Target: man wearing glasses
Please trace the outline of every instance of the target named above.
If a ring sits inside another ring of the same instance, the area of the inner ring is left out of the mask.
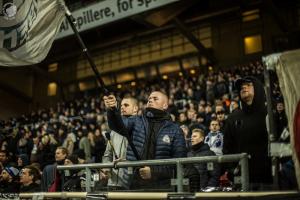
[[[266,189],[267,184],[271,183],[272,178],[271,175],[271,165],[270,160],[268,157],[268,135],[266,125],[266,120],[267,110],[265,105],[266,99],[262,83],[254,77],[249,76],[238,80],[235,82],[241,102],[241,109],[231,113],[226,121],[226,124],[224,134],[224,140],[223,153],[225,154],[248,153],[250,157],[249,162],[249,167],[250,189],[253,190],[259,190]]]

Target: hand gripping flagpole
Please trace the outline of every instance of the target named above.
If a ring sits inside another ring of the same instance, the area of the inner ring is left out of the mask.
[[[76,20],[74,18],[66,5],[65,6],[64,0],[59,0],[59,1],[63,6],[65,10],[65,15],[67,19],[67,20],[71,26],[72,29],[81,48],[89,63],[96,77],[98,84],[99,82],[99,87],[104,91],[102,92],[106,95],[108,95],[111,93],[106,87],[94,62],[94,61],[91,56],[79,33],[75,25],[76,24]],[[122,136],[123,135],[127,138],[129,146],[130,146],[137,160],[141,160],[141,159],[134,145],[132,140],[129,135],[127,129],[125,134],[125,129],[123,134],[122,132]]]

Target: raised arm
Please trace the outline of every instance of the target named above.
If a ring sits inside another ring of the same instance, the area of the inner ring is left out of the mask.
[[[114,95],[110,95],[108,96],[104,96],[103,98],[104,102],[107,112],[108,124],[110,129],[126,137],[128,132],[126,127],[121,116],[120,110],[119,109],[117,105],[117,101],[115,96]]]

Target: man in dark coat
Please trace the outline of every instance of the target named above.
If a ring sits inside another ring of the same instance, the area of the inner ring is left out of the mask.
[[[262,189],[260,186],[265,183],[270,183],[272,179],[271,174],[271,165],[270,160],[268,157],[268,135],[266,127],[266,115],[267,113],[265,103],[266,102],[265,95],[262,83],[254,77],[249,77],[249,76],[236,81],[236,87],[239,91],[239,95],[241,100],[242,108],[230,114],[227,120],[224,135],[224,139],[223,154],[248,153],[250,157],[249,164],[249,173],[252,190]]]
[[[61,191],[64,184],[63,174],[57,170],[57,165],[63,165],[65,160],[68,155],[68,150],[64,147],[60,146],[59,148],[58,146],[55,152],[55,158],[56,162],[54,164],[48,165],[43,169],[42,177],[41,182],[41,187],[42,191],[47,192],[52,192]]]
[[[207,187],[218,187],[219,185],[220,169],[220,165],[217,163],[213,163],[213,167],[209,170],[207,167],[207,163],[197,163],[192,166],[188,166],[186,172],[188,174],[190,174],[186,176],[193,175],[191,176],[195,177],[195,172],[199,178],[199,185],[195,185],[195,183],[190,178],[190,183],[191,191],[194,191],[193,192],[205,189]],[[190,152],[188,152],[188,157],[216,156],[214,155],[217,155],[212,151],[211,151],[209,146],[205,143],[204,142],[205,134],[203,130],[199,129],[193,129],[191,137],[191,141],[192,147]],[[196,170],[192,173],[193,169],[193,166]]]
[[[163,93],[159,91],[153,91],[149,97],[145,112],[140,116],[134,116],[122,119],[119,111],[117,108],[117,102],[114,95],[104,96],[105,105],[107,109],[108,123],[111,129],[125,136],[130,140],[131,140],[137,151],[139,157],[143,160],[185,157],[187,152],[183,133],[179,126],[172,121],[169,115],[166,111],[168,107],[168,97]],[[146,166],[138,169],[134,177],[133,181],[129,181],[132,177],[127,173],[124,174],[124,179],[128,180],[127,186],[131,186],[131,188],[137,188],[151,189],[152,187],[161,188],[164,186],[169,185],[171,176],[173,175],[172,167],[166,166]],[[127,150],[127,154],[126,156],[127,160],[137,160],[136,156],[135,156],[131,147],[129,146]]]
[[[38,169],[30,165],[28,165],[23,168],[20,174],[20,185],[21,183],[20,191],[21,193],[28,192],[26,193],[36,192],[40,192],[41,190],[40,184],[39,184],[35,181],[38,181],[40,178],[40,173]]]

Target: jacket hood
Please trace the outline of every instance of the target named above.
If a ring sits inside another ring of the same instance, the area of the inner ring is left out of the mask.
[[[245,78],[239,79],[235,82],[236,88],[238,89],[238,93],[240,100],[241,98],[240,93],[241,85],[246,82],[252,82],[254,87],[254,96],[253,101],[251,105],[247,105],[244,101],[241,100],[242,108],[242,110],[249,113],[252,112],[261,112],[266,114],[267,110],[266,109],[265,103],[266,101],[266,97],[263,85],[257,78],[250,76],[246,76]]]

